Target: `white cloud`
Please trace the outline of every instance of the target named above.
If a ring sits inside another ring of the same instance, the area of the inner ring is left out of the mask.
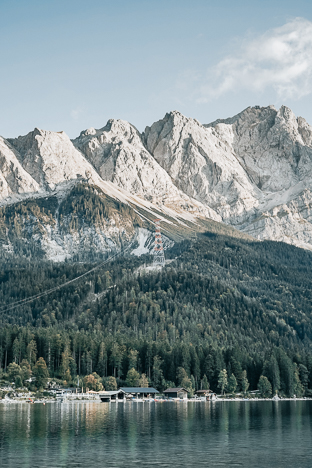
[[[229,92],[245,89],[257,92],[261,92],[271,89],[275,90],[279,98],[291,98],[298,99],[312,92],[312,22],[302,18],[297,18],[280,27],[270,30],[258,37],[251,40],[244,40],[238,51],[223,59],[215,66],[209,70],[199,87],[200,95],[198,101],[205,102]]]

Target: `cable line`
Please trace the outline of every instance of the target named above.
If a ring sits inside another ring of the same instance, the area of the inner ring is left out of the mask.
[[[74,282],[86,276],[99,268],[103,266],[115,258],[123,252],[125,252],[131,247],[133,243],[131,243],[127,247],[106,260],[95,267],[79,276],[64,283],[60,285],[56,286],[36,295],[31,296],[27,298],[14,302],[8,305],[0,306],[0,312],[6,312],[15,308],[20,305],[24,305],[29,303],[35,300],[45,296]]]

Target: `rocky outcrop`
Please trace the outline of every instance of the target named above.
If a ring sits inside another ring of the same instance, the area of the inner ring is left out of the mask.
[[[37,128],[25,136],[21,136],[16,139],[10,139],[9,142],[14,149],[22,167],[36,182],[41,190],[53,190],[58,183],[74,179],[84,178],[96,183],[100,181],[98,175],[92,166],[74,146],[68,136],[63,132],[54,132],[41,130]]]
[[[303,190],[311,188],[312,155],[312,128],[302,117],[296,118],[292,111],[283,105],[278,111],[273,106],[261,107],[248,108],[236,116],[204,125],[193,119],[188,119],[178,112],[170,112],[164,119],[145,129],[144,140],[147,148],[159,163],[171,176],[177,186],[189,195],[214,209],[221,217],[223,221],[260,239],[280,240],[309,248],[312,244],[312,239],[307,215],[309,203],[307,196],[302,198]],[[274,214],[284,209],[285,203],[292,214],[281,221],[281,217]]]
[[[209,206],[205,206],[198,201],[193,199],[184,191],[179,189],[173,182],[170,176],[166,171],[147,150],[143,143],[141,135],[134,126],[125,121],[110,119],[106,126],[98,130],[91,128],[81,133],[79,137],[73,140],[75,147],[81,151],[96,170],[103,180],[110,181],[128,192],[159,206],[167,206],[179,212],[184,211],[218,220],[221,219]]]
[[[39,191],[39,186],[36,181],[32,178],[30,174],[25,171],[18,159],[17,153],[7,140],[1,137],[0,138],[0,198],[5,198],[13,194],[29,193]]]
[[[83,153],[97,171],[103,180],[108,180],[127,191],[150,201],[154,201],[164,202],[171,198],[180,196],[179,191],[172,182],[168,174],[159,165],[143,145],[139,132],[130,123],[120,120],[109,120],[106,126],[98,130],[91,128],[81,133],[79,137],[73,140],[74,145]]]
[[[0,197],[2,205],[13,202],[14,198],[41,197],[54,191],[59,193],[74,181],[99,187],[103,193],[124,204],[130,205],[143,218],[163,216],[172,223],[192,223],[195,227],[200,219],[211,219],[223,222],[259,239],[281,240],[306,248],[312,248],[311,200],[312,152],[312,127],[301,117],[296,117],[291,110],[284,106],[277,110],[274,106],[247,108],[236,116],[203,125],[195,119],[187,118],[177,111],[171,112],[140,134],[134,126],[125,121],[110,119],[102,129],[91,128],[83,132],[72,142],[63,131],[58,133],[36,129],[25,136],[8,140],[0,138]],[[142,231],[138,238],[143,239]]]
[[[178,112],[171,112],[162,120],[145,129],[144,140],[147,148],[158,162],[168,173],[179,188],[190,196],[216,211],[224,221],[226,220],[230,223],[238,222],[255,213],[261,194],[260,190],[253,184],[249,176],[235,156],[230,143],[231,137],[231,129],[225,128],[224,134],[228,133],[227,138],[221,139],[213,127],[207,129],[196,120],[187,118]]]
[[[263,192],[277,192],[281,190],[286,190],[303,180],[311,177],[312,169],[312,129],[303,118],[296,118],[292,111],[283,105],[278,111],[272,106],[265,108],[249,108],[231,120],[229,124],[225,119],[207,127],[215,129],[220,139],[227,142],[238,160],[255,185]]]

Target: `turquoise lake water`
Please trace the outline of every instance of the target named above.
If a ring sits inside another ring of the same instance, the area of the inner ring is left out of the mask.
[[[140,403],[111,404],[99,403],[79,403],[27,404],[23,403],[0,404],[0,468],[18,468],[99,467],[196,467],[312,468],[312,401],[253,401],[238,402]]]

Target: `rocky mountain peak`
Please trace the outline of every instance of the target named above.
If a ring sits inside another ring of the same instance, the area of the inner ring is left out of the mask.
[[[131,193],[135,193],[149,200],[156,198],[164,199],[166,196],[170,197],[178,194],[177,190],[172,183],[167,173],[162,169],[148,152],[144,146],[140,135],[136,128],[127,122],[122,120],[111,119],[107,122],[106,126],[92,133],[82,132],[79,137],[72,141],[75,147],[81,151],[97,171],[102,179],[112,182]]]
[[[0,199],[5,198],[13,194],[17,194],[35,192],[39,189],[39,186],[33,178],[25,171],[20,162],[18,153],[15,148],[11,145],[9,141],[1,137],[0,138]]]
[[[249,107],[231,118],[217,120],[205,125],[176,111],[172,111],[140,133],[133,125],[121,119],[111,119],[100,129],[90,128],[81,132],[72,142],[64,132],[52,132],[36,128],[27,135],[8,140],[0,139],[0,195],[2,199],[15,194],[52,190],[65,182],[83,178],[119,200],[131,200],[142,205],[165,210],[185,216],[213,218],[236,227],[258,238],[268,238],[297,243],[305,247],[312,245],[312,193],[310,185],[312,173],[312,127],[301,117],[297,117],[286,105],[278,109],[271,105]]]
[[[304,145],[312,147],[312,126],[308,124],[306,120],[302,117],[298,117],[297,119],[298,127],[298,131],[300,134]]]
[[[25,171],[33,178],[42,189],[53,189],[57,184],[66,180],[74,179],[78,177],[93,178],[94,182],[98,180],[98,176],[90,164],[85,159],[83,155],[75,148],[67,135],[63,132],[55,132],[43,130],[36,128],[33,131],[24,136],[9,140],[10,144],[15,148],[17,157]]]

